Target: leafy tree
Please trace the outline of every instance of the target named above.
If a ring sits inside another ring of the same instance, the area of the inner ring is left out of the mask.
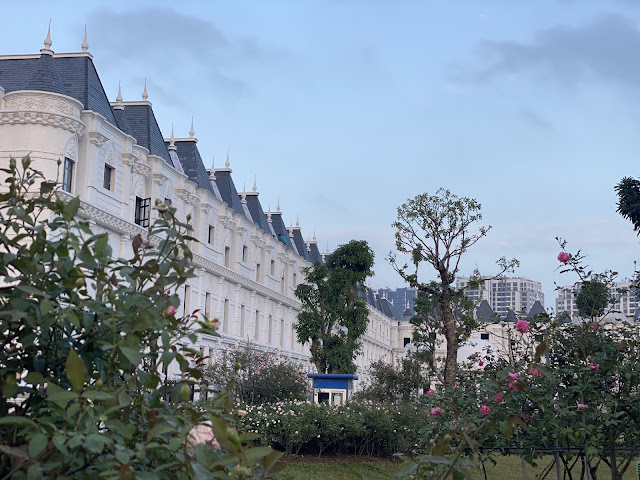
[[[0,278],[0,343],[0,478],[25,479],[39,478],[84,479],[89,478],[164,479],[210,478],[210,471],[226,472],[234,478],[261,478],[272,466],[278,455],[265,449],[249,452],[234,427],[226,392],[211,403],[197,406],[188,401],[200,377],[200,353],[192,347],[198,333],[217,335],[214,322],[189,314],[177,317],[178,291],[192,274],[189,228],[175,219],[174,210],[158,204],[159,219],[147,231],[132,238],[133,259],[114,259],[107,234],[94,234],[88,222],[77,218],[81,203],[78,197],[71,199],[31,168],[28,156],[19,165],[13,158],[3,172],[9,176],[0,197]],[[172,363],[181,371],[177,383],[161,373]]]
[[[310,342],[311,359],[319,373],[354,373],[356,369],[354,359],[361,347],[360,339],[365,332],[368,322],[368,310],[365,300],[357,294],[365,281],[372,273],[374,255],[366,241],[353,240],[337,248],[326,260],[324,264],[316,263],[305,271],[307,281],[297,286],[295,295],[303,303],[295,327],[298,341],[302,343]]]
[[[607,307],[613,299],[610,297],[608,285],[604,282],[596,277],[582,282],[579,290],[576,294],[576,299],[579,315],[584,318],[595,318],[603,315]]]
[[[455,304],[461,297],[453,284],[458,273],[460,260],[470,247],[486,235],[491,227],[480,226],[477,231],[472,232],[473,225],[482,219],[480,202],[467,197],[459,197],[444,189],[439,189],[435,195],[421,194],[398,207],[398,219],[391,225],[395,228],[396,247],[399,252],[410,254],[412,261],[411,271],[408,264],[400,265],[395,254],[390,253],[389,258],[392,265],[411,286],[437,299],[447,350],[444,369],[444,383],[449,386],[453,385],[456,376],[458,343],[460,339],[455,317]],[[436,270],[438,277],[437,284],[421,282],[418,276],[420,266],[424,261]],[[515,267],[518,263],[515,259],[510,261],[503,258],[497,261],[502,273]]]
[[[617,212],[624,218],[631,221],[634,227],[634,230],[640,234],[640,180],[629,177],[624,177],[614,188],[618,196]]]
[[[372,401],[379,404],[390,403],[405,403],[414,400],[421,389],[428,387],[430,382],[428,372],[424,367],[424,363],[414,356],[407,358],[403,358],[400,365],[395,366],[383,361],[377,361],[372,363],[369,368],[370,372],[370,381],[364,388],[356,393],[356,398]]]

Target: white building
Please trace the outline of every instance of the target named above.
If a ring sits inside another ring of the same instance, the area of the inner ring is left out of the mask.
[[[89,219],[96,232],[106,232],[115,255],[126,258],[132,255],[131,239],[144,231],[156,214],[152,206],[157,198],[176,207],[179,220],[186,221],[188,215],[199,243],[193,246],[196,277],[189,280],[183,291],[183,312],[198,309],[221,320],[221,338],[204,336],[198,339],[197,346],[207,356],[216,349],[249,340],[263,350],[278,351],[289,358],[305,362],[310,358],[308,348],[297,342],[293,326],[300,308],[294,293],[297,284],[303,280],[303,269],[322,258],[315,239],[305,242],[299,224],[286,229],[279,204],[275,211],[264,212],[256,185],[248,192],[238,192],[233,181],[229,158],[223,168],[204,168],[193,126],[185,138],[163,135],[156,121],[145,84],[141,99],[125,101],[119,91],[115,101],[110,101],[104,91],[85,38],[80,52],[57,54],[51,50],[51,38],[48,33],[43,50],[38,54],[0,56],[0,163],[30,155],[33,167],[43,172],[48,179],[60,179],[64,190],[81,199],[80,216]],[[371,320],[357,364],[363,372],[371,361],[394,358],[397,322],[371,306]]]
[[[544,296],[540,282],[535,281],[519,277],[507,277],[499,279],[488,279],[484,280],[479,289],[467,290],[466,294],[477,306],[484,300],[486,300],[494,312],[499,316],[504,316],[510,310],[520,313],[528,313],[537,300],[544,306]],[[456,281],[456,288],[463,288],[468,286],[470,278],[458,278]]]

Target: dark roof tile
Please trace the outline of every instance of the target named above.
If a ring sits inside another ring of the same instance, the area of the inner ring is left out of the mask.
[[[183,168],[185,174],[201,188],[205,189],[215,196],[215,193],[210,181],[208,173],[204,165],[195,141],[188,140],[182,141],[179,140],[174,143],[177,148],[177,154]]]

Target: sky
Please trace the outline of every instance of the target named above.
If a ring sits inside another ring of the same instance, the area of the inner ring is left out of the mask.
[[[542,282],[547,307],[555,305],[555,286],[575,283],[576,276],[559,273],[557,236],[566,239],[568,252],[580,250],[593,271],[615,270],[621,279],[631,276],[640,248],[631,224],[616,213],[615,184],[626,176],[639,177],[640,139],[640,0],[539,0],[534,2],[410,0],[239,1],[114,1],[106,2],[5,2],[0,9],[4,21],[0,34],[0,54],[38,53],[50,20],[54,52],[79,52],[86,24],[90,52],[109,98],[115,100],[120,81],[124,100],[140,100],[146,77],[149,98],[162,131],[168,138],[173,124],[176,137],[186,137],[192,120],[204,164],[222,167],[228,151],[234,180],[239,191],[256,183],[264,209],[280,203],[287,226],[299,220],[305,239],[316,231],[321,252],[357,238],[367,240],[376,254],[375,275],[369,282],[373,288],[405,286],[385,257],[395,249],[393,223],[399,205],[421,193],[433,194],[440,186],[459,196],[476,198],[482,205],[482,225],[493,227],[462,259],[460,275],[470,275],[476,267],[486,276],[496,272],[495,260],[503,256],[521,261],[515,275]],[[422,267],[422,280],[435,278],[434,272]]]

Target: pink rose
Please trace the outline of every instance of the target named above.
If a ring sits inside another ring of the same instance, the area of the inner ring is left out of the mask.
[[[171,305],[167,308],[166,313],[167,315],[171,316],[175,315],[177,310],[176,309],[174,306]]]
[[[519,320],[516,324],[516,330],[521,333],[524,334],[528,332],[530,328],[530,327],[529,323],[525,320]]]
[[[599,369],[599,365],[596,363],[590,363],[588,366],[588,367],[592,374],[593,373],[597,373]]]
[[[495,398],[495,402],[500,404],[504,402],[502,395],[499,393],[497,393]]]
[[[479,366],[483,366],[484,364],[483,360],[480,360],[478,363]]]
[[[578,403],[577,406],[578,410],[584,410],[586,407],[586,405],[582,403]]]
[[[430,414],[433,417],[438,417],[444,413],[444,409],[440,407],[435,407],[431,409]]]
[[[460,386],[460,382],[458,381],[457,381],[454,383],[455,387],[459,387]]]
[[[539,370],[535,368],[531,368],[529,372],[532,376],[538,378],[542,377],[542,375]]]
[[[557,258],[559,262],[565,264],[569,261],[570,257],[570,256],[566,251],[565,253],[564,251],[559,253]]]
[[[481,414],[486,416],[487,415],[491,412],[490,408],[484,405],[483,404],[480,408],[480,410]]]
[[[430,395],[435,393],[435,390],[431,388],[425,392],[426,397],[427,396],[431,396]]]

